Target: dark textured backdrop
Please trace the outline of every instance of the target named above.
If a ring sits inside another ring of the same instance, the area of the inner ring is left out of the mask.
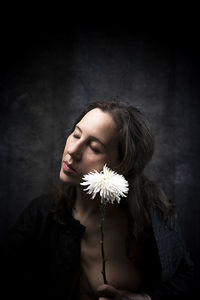
[[[159,183],[168,196],[176,201],[179,218],[186,244],[199,270],[200,233],[199,218],[200,213],[199,194],[199,103],[199,55],[198,42],[194,31],[168,27],[158,30],[151,29],[137,30],[128,26],[114,26],[106,27],[81,24],[72,27],[68,25],[68,29],[64,29],[59,34],[54,31],[38,30],[12,30],[8,33],[4,32],[1,59],[1,79],[0,102],[1,111],[0,130],[0,182],[1,186],[0,209],[0,234],[1,239],[8,228],[31,199],[52,188],[53,178],[58,178],[62,152],[64,147],[66,132],[77,114],[82,107],[93,100],[115,98],[130,101],[145,112],[156,138],[156,150],[153,158],[146,169],[146,173]]]

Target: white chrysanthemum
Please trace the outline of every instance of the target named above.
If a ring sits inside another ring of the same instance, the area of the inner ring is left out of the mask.
[[[126,180],[123,175],[120,175],[110,169],[105,165],[100,173],[96,171],[90,173],[83,176],[83,178],[82,179],[86,182],[79,183],[84,186],[88,186],[85,190],[88,194],[92,194],[92,199],[94,199],[97,193],[100,193],[101,198],[101,202],[109,203],[109,202],[113,204],[115,200],[119,203],[120,203],[120,197],[126,197],[128,192],[129,188],[128,182]]]

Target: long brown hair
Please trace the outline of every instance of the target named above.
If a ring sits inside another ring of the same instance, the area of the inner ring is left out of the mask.
[[[126,208],[129,213],[132,222],[134,222],[134,234],[135,238],[143,232],[150,222],[150,217],[149,210],[151,206],[158,206],[166,219],[173,211],[173,205],[162,190],[156,183],[149,179],[143,173],[144,169],[153,156],[154,150],[154,137],[147,121],[142,111],[127,102],[117,101],[99,101],[91,103],[84,109],[75,121],[72,130],[73,130],[75,126],[84,116],[88,112],[93,109],[98,108],[111,115],[116,124],[119,138],[118,150],[120,163],[114,170],[124,175],[129,182],[130,189],[127,201],[121,201],[122,205]],[[56,193],[57,195],[53,210],[58,221],[62,219],[58,216],[64,215],[65,210],[73,207],[75,198],[74,189],[65,183],[60,183]]]

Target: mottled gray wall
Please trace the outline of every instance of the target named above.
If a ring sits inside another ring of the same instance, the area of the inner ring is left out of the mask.
[[[28,38],[24,35],[12,37],[8,42],[1,60],[4,68],[1,84],[1,133],[0,138],[1,202],[0,221],[2,237],[9,226],[31,199],[52,188],[53,179],[58,177],[61,157],[65,141],[65,133],[80,110],[84,105],[96,99],[113,98],[128,100],[145,112],[156,137],[156,150],[153,158],[146,169],[146,173],[159,183],[170,198],[176,201],[179,219],[187,245],[195,262],[199,265],[199,238],[200,234],[199,217],[200,212],[199,197],[199,153],[198,149],[199,145],[199,62],[198,51],[194,40],[184,36],[173,38],[168,35],[155,35],[143,32],[95,30],[85,27],[71,32],[67,31],[59,35],[37,34]]]

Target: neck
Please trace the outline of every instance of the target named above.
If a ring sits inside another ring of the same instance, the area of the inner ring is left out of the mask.
[[[74,207],[74,211],[80,215],[89,217],[93,215],[96,215],[99,211],[99,207],[100,201],[99,196],[96,196],[92,201],[91,196],[92,195],[89,195],[81,189],[82,188],[78,186],[77,188],[76,186],[76,199]]]
[[[95,199],[91,200],[91,195],[89,195],[85,192],[79,186],[77,187],[76,188],[76,200],[74,206],[73,213],[75,218],[80,219],[86,220],[89,218],[95,217],[96,219],[97,215],[99,218],[100,210],[100,196],[96,195]],[[108,203],[106,206],[106,215],[108,215],[112,216],[112,215],[117,213],[117,211],[121,211],[120,205],[116,204],[112,204]]]

